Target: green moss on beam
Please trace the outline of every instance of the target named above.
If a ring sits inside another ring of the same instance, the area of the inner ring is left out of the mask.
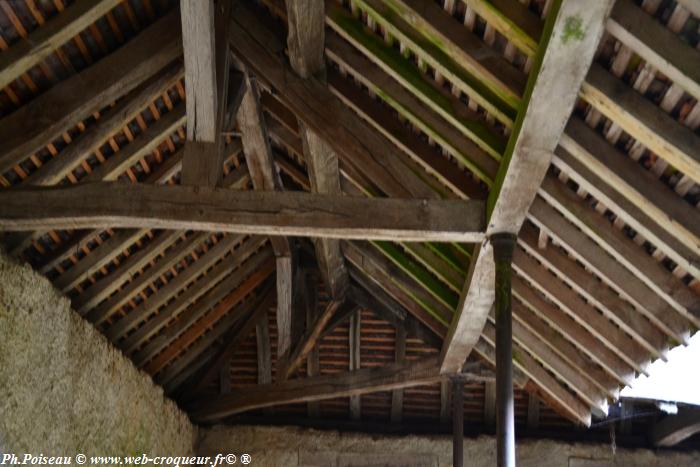
[[[557,17],[563,0],[554,0],[544,28],[539,46],[538,51],[534,58],[533,65],[529,76],[523,101],[517,117],[496,177],[495,183],[491,188],[487,201],[487,220],[490,220],[494,208],[503,186],[518,138],[520,134],[525,117],[539,73],[541,69],[545,53],[550,41]]]
[[[441,282],[435,278],[419,264],[412,260],[399,248],[395,245],[389,242],[384,242],[376,241],[371,243],[393,263],[417,282],[427,291],[441,303],[450,309],[455,310],[457,306],[458,298]]]
[[[378,65],[395,78],[421,100],[458,129],[494,158],[499,160],[505,148],[505,141],[487,127],[484,123],[459,117],[450,99],[441,92],[421,74],[411,61],[405,58],[395,49],[386,45],[386,43],[373,33],[367,32],[365,27],[359,22],[338,9],[329,13],[339,33],[351,41],[357,46]],[[378,93],[383,91],[377,89]]]
[[[508,128],[512,127],[520,102],[520,98],[509,90],[504,88],[487,76],[474,69],[469,69],[459,65],[452,59],[450,49],[436,36],[425,30],[405,31],[396,24],[404,21],[389,8],[378,11],[362,0],[357,0],[357,4],[376,22],[392,34],[405,45],[443,75],[500,121]],[[336,6],[326,12],[331,21],[343,21],[343,15],[352,19],[351,15],[346,15],[344,10]]]

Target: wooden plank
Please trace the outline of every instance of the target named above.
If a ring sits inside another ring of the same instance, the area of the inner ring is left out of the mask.
[[[240,287],[233,291],[221,302],[201,319],[188,328],[174,340],[170,344],[165,350],[144,366],[143,370],[150,374],[156,374],[179,354],[182,349],[187,347],[203,334],[207,328],[211,326],[230,310],[235,304],[257,287],[270,275],[273,269],[273,261],[268,261],[249,277]]]
[[[522,109],[519,113],[494,185],[489,195],[487,206],[488,225],[487,236],[499,232],[518,233],[550,164],[552,152],[556,146],[576,100],[577,93],[603,32],[603,26],[611,1],[601,0],[587,4],[571,1],[554,3],[543,32],[540,47],[529,78]],[[486,241],[473,255],[469,275],[464,287],[441,354],[441,367],[443,371],[449,371],[463,364],[476,342],[493,302],[493,276],[494,266],[490,243]],[[571,18],[576,18],[576,28],[572,31]]]
[[[519,251],[526,252],[553,272],[590,303],[596,306],[606,316],[645,346],[652,346],[651,352],[664,360],[667,347],[667,336],[680,341],[684,340],[687,333],[687,324],[683,318],[675,313],[667,313],[661,317],[648,316],[636,309],[629,303],[621,298],[609,288],[601,284],[596,276],[588,272],[554,246],[543,250],[536,247],[535,229],[530,226],[526,226],[521,230]]]
[[[516,254],[517,259],[513,264],[514,270],[523,277],[550,300],[594,334],[613,350],[618,352],[619,356],[639,371],[645,373],[650,359],[648,350],[614,325],[591,305],[560,281],[554,278],[549,272],[539,265],[531,258],[523,254]],[[515,286],[513,291],[518,295],[521,287]]]
[[[361,344],[361,310],[358,309],[350,318],[349,333],[349,369],[351,373],[361,368],[361,354],[360,350]],[[351,420],[359,420],[361,417],[361,399],[359,395],[351,395],[349,403],[349,412]]]
[[[23,74],[40,63],[57,49],[107,13],[118,4],[120,0],[78,0],[63,12],[57,15],[45,24],[31,32],[26,38],[14,44],[0,56],[0,89],[4,88]]]
[[[139,251],[125,259],[114,273],[109,274],[97,281],[72,301],[72,308],[84,316],[91,309],[110,296],[119,289],[131,278],[152,262],[166,250],[174,246],[182,237],[184,233],[177,231],[167,231],[158,235]]]
[[[188,236],[169,250],[147,271],[137,277],[126,285],[122,289],[102,303],[96,304],[95,308],[90,307],[91,303],[87,295],[84,303],[78,298],[76,302],[76,308],[82,315],[86,315],[87,320],[98,326],[102,324],[127,303],[130,297],[139,292],[180,261],[184,256],[188,254],[197,246],[202,243],[208,238],[209,234],[204,233]],[[186,232],[176,231],[174,232],[182,236]]]
[[[576,346],[584,345],[577,341],[570,341],[537,315],[519,300],[514,300],[513,305],[513,315],[519,326],[526,328],[529,332],[543,342],[554,352],[574,368],[579,368],[580,373],[598,388],[614,398],[619,396],[619,383],[616,378],[597,366],[597,362],[591,359],[588,355],[581,352]]]
[[[171,324],[172,315],[165,315],[164,319],[153,318],[158,321],[153,324],[161,328],[164,324],[169,324],[163,331],[143,346],[143,340],[135,342],[143,347],[132,355],[132,360],[137,367],[141,367],[160,352],[165,349],[191,327],[207,313],[213,309],[219,304],[226,302],[236,304],[236,300],[240,300],[260,283],[261,278],[255,274],[258,268],[268,268],[272,255],[270,249],[265,249],[248,260],[228,277],[202,295],[198,301],[179,315]],[[174,310],[164,308],[165,312]],[[123,344],[131,343],[127,340]]]
[[[91,114],[130,91],[162,69],[182,53],[177,12],[172,12],[141,32],[132,40],[92,66],[55,86],[17,111],[2,119],[0,126],[0,173],[4,173],[38,151]]]
[[[84,258],[55,280],[54,284],[62,293],[67,293],[86,280],[117,257],[122,251],[126,249],[144,236],[148,232],[145,230],[129,229],[127,230],[117,231],[108,239],[94,249]]]
[[[700,137],[665,112],[625,83],[612,75],[599,65],[593,65],[580,92],[581,97],[614,122],[634,138],[685,175],[700,184]]]
[[[106,228],[153,228],[206,230],[263,235],[291,235],[332,238],[413,241],[476,242],[483,238],[483,202],[454,200],[419,200],[351,197],[293,192],[282,193],[237,191],[224,189],[204,190],[186,186],[153,186],[138,184],[100,182],[72,186],[5,190],[0,193],[0,230],[4,230]],[[410,218],[405,216],[406,211],[413,213]]]
[[[505,138],[489,127],[479,115],[470,109],[454,95],[450,92],[435,86],[430,79],[426,77],[397,50],[372,33],[368,33],[355,22],[349,18],[350,14],[342,11],[329,16],[329,23],[338,34],[328,34],[326,51],[333,60],[359,72],[353,73],[369,88],[401,113],[411,117],[413,121],[417,120],[415,111],[411,112],[400,106],[390,95],[401,95],[400,90],[405,89],[420,106],[428,108],[442,124],[442,128],[438,127],[427,131],[431,135],[439,130],[445,131],[445,127],[465,137],[470,149],[476,147],[483,156],[499,159],[505,146]],[[340,16],[337,21],[333,19]],[[359,51],[354,50],[350,44]]]
[[[328,73],[328,84],[331,91],[340,99],[371,124],[395,145],[405,153],[419,166],[429,174],[435,177],[455,195],[462,198],[486,199],[486,188],[464,172],[455,169],[455,164],[445,158],[440,148],[431,145],[417,134],[407,128],[391,114],[386,109],[381,103],[373,99],[349,80],[342,77],[338,71],[331,69]],[[488,172],[495,175],[497,168],[494,160],[494,167]]]
[[[362,172],[373,173],[373,179],[386,195],[401,197],[414,196],[424,198],[432,197],[431,193],[414,173],[408,170],[397,155],[395,148],[349,109],[344,106],[331,94],[326,85],[315,78],[302,79],[296,75],[280,57],[284,56],[284,47],[270,30],[265,27],[254,14],[243,5],[237,5],[233,14],[234,22],[231,27],[230,44],[239,57],[277,92],[280,99],[312,130],[330,144],[341,160]]]
[[[211,422],[238,413],[264,407],[359,395],[367,393],[424,385],[439,381],[441,377],[436,370],[436,359],[428,358],[403,365],[391,365],[377,368],[363,369],[340,375],[330,375],[286,381],[282,383],[257,387],[255,391],[242,391],[195,401],[191,406],[190,414],[197,422]]]
[[[519,49],[529,56],[535,56],[542,31],[543,26],[539,18],[522,3],[516,0],[466,0],[467,6],[484,19],[488,25],[494,28]]]
[[[172,297],[212,266],[223,257],[237,244],[243,240],[241,236],[230,235],[223,238],[205,254],[161,288],[147,300],[142,302],[128,314],[109,327],[106,333],[108,339],[115,342],[122,337],[130,330],[146,319],[162,305],[166,304]],[[228,267],[234,267],[230,261]]]
[[[618,355],[619,350],[611,348],[600,340],[578,321],[558,308],[526,284],[524,280],[516,276],[513,280],[513,294],[525,307],[542,319],[550,326],[571,341],[576,343],[588,358],[599,365],[622,385],[629,385],[636,376],[634,367]],[[526,313],[524,309],[517,307],[518,312],[522,310],[522,314]]]
[[[181,64],[176,63],[156,75],[129,93],[104,115],[84,132],[75,137],[67,147],[56,157],[49,160],[38,170],[25,179],[22,183],[36,185],[50,185],[57,184],[81,163],[97,150],[114,134],[123,128],[136,117],[152,102],[182,78],[184,70]],[[121,157],[123,148],[118,152],[107,160],[112,160],[116,156]],[[158,137],[160,133],[148,134],[148,138]],[[145,133],[140,133],[136,140],[141,141],[140,136]],[[146,131],[151,133],[150,126]],[[184,117],[180,123],[184,123]]]
[[[683,202],[676,193],[649,171],[641,168],[637,162],[618,150],[578,118],[572,116],[552,162],[597,199],[614,211],[617,216],[659,248],[679,265],[697,277],[700,273],[700,227],[695,220],[697,212],[690,204]]]
[[[600,277],[611,277],[609,281],[614,288],[624,291],[625,296],[650,312],[661,315],[665,307],[659,304],[659,297],[696,326],[700,325],[700,307],[696,294],[655,260],[629,239],[626,234],[611,227],[608,221],[596,212],[558,181],[548,177],[543,183],[540,194],[547,202],[539,201],[533,204],[532,214],[538,226],[556,222],[558,228],[567,235],[556,235],[558,231],[547,227],[550,234],[555,236],[575,254],[586,246],[586,260],[584,264],[591,265],[595,263],[597,267],[592,267]],[[561,216],[549,214],[558,211],[569,221],[563,223]],[[601,255],[592,251],[603,249],[606,253]],[[644,294],[645,300],[638,299],[640,294]],[[647,293],[649,288],[657,295]],[[606,255],[612,256],[615,261],[611,261]],[[556,211],[551,210],[548,204],[554,207]],[[577,228],[584,233],[576,233]],[[575,244],[570,244],[575,237]],[[571,224],[577,227],[572,230]]]
[[[484,56],[484,44],[475,37],[465,33],[462,25],[454,19],[438,5],[412,0],[402,0],[383,3],[376,0],[362,0],[357,4],[374,15],[381,25],[429,64],[458,87],[464,93],[509,127],[508,122],[521,99],[525,83],[524,75],[502,58],[494,56]]]
[[[616,2],[606,26],[607,31],[642,58],[650,65],[659,70],[671,80],[697,99],[700,99],[700,52],[630,0],[621,0]]]
[[[205,304],[211,304],[213,297],[222,298],[228,290],[233,290],[242,283],[244,278],[254,271],[255,266],[262,264],[269,256],[269,250],[258,251],[265,241],[265,237],[258,237],[247,241],[219,263],[212,268],[201,278],[165,306],[159,310],[158,315],[149,319],[140,327],[117,345],[126,354],[130,354],[176,319],[178,326],[190,321],[196,313],[191,307],[201,310]],[[171,332],[165,332],[171,336]],[[232,268],[236,269],[231,273]]]
[[[391,66],[378,58],[374,60],[378,65],[357,50],[336,34],[328,34],[326,52],[329,58],[351,72],[360,83],[379,96],[401,115],[450,152],[458,161],[486,183],[491,185],[498,167],[498,161],[505,142],[482,123],[482,118],[475,113],[467,110],[461,101],[448,92],[447,97],[436,91],[426,78],[392,77],[396,75]],[[482,141],[481,146],[477,144],[477,140]],[[365,55],[373,52],[365,50]],[[410,79],[411,86],[405,83]]]

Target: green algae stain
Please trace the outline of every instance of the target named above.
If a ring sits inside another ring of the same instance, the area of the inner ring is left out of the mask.
[[[570,41],[582,41],[585,37],[585,32],[583,29],[583,22],[580,16],[576,15],[577,16],[571,16],[566,18],[564,28],[562,32],[561,38],[563,43],[566,44]]]

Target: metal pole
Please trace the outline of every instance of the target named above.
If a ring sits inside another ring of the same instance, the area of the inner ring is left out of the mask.
[[[512,325],[511,292],[512,259],[516,238],[515,234],[505,233],[498,233],[490,237],[493,246],[495,265],[496,364],[497,440],[497,467],[512,467],[516,466],[515,459],[514,401],[513,396],[512,369]]]
[[[456,377],[452,382],[453,420],[453,467],[463,467],[463,442],[464,436],[463,432],[464,428],[464,412],[463,389],[463,381]]]

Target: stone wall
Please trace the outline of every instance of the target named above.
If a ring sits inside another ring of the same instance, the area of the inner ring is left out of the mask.
[[[445,467],[451,465],[452,449],[451,439],[447,437],[410,436],[398,437],[351,434],[286,427],[220,426],[200,431],[199,455],[213,455],[217,453],[250,454],[252,461],[249,465],[257,467],[268,466],[342,467],[357,466]],[[600,444],[574,444],[545,440],[517,440],[516,445],[518,467],[549,467],[670,466],[675,467],[700,465],[700,452],[682,453],[663,451],[617,449],[613,456],[610,445]],[[495,465],[495,439],[489,435],[473,439],[464,439],[464,457],[466,466],[491,467]]]
[[[174,403],[164,397],[161,389],[153,384],[149,376],[140,372],[91,325],[71,310],[69,302],[44,278],[30,268],[10,260],[0,250],[0,452],[72,456],[78,453],[102,455],[171,455],[192,453],[197,435],[196,429]]]

